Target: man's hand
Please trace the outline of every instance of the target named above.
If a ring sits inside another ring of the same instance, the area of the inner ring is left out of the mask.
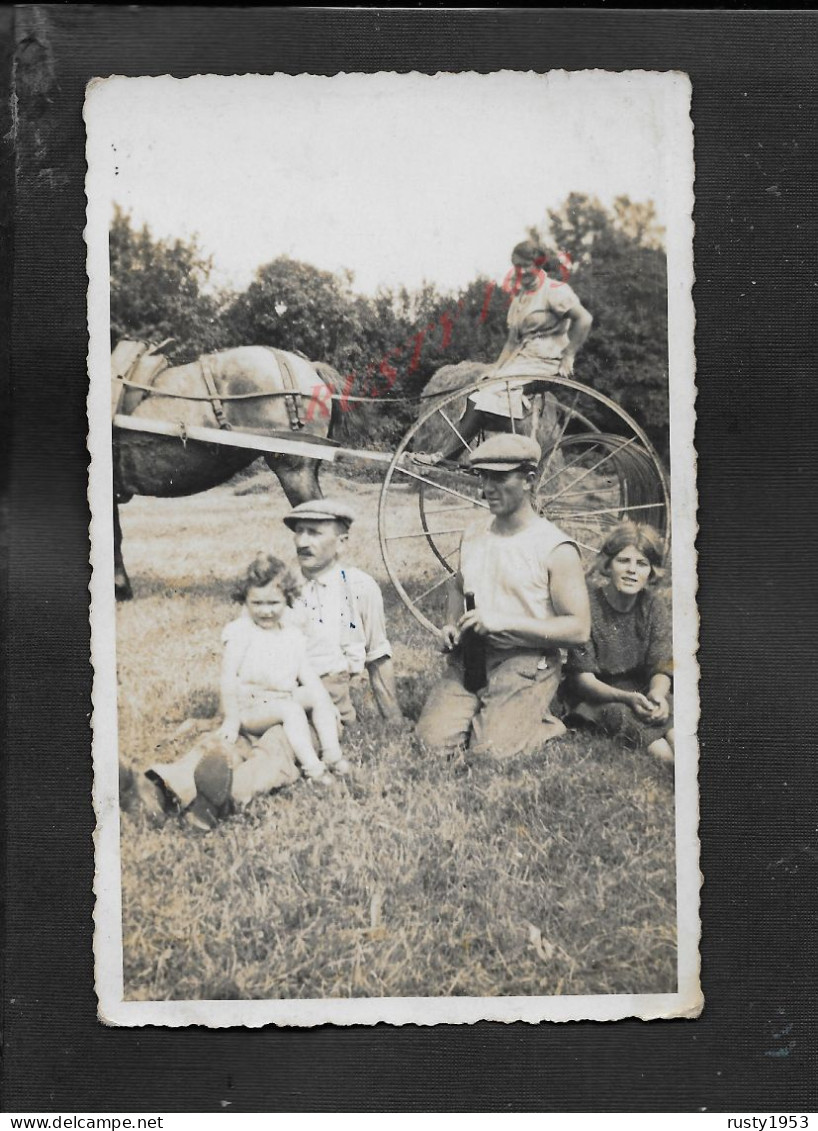
[[[450,652],[458,645],[460,634],[456,625],[452,624],[445,624],[441,630],[439,638],[439,646],[443,652]]]
[[[471,629],[479,635],[483,636],[504,631],[507,627],[500,617],[495,614],[477,609],[466,611],[458,621],[457,628],[461,635],[466,629]]]

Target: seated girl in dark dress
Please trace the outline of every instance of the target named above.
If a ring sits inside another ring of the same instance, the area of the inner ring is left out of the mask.
[[[590,642],[569,651],[567,669],[571,693],[578,702],[572,713],[595,723],[609,735],[622,738],[631,746],[644,748],[661,761],[672,763],[674,742],[670,689],[673,666],[670,605],[652,590],[661,573],[663,550],[661,538],[652,527],[625,521],[614,529],[601,548],[597,570],[607,579],[601,588],[590,588],[592,625]]]

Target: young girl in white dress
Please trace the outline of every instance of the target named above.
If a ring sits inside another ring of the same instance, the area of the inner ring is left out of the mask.
[[[281,724],[306,777],[318,781],[328,781],[327,767],[342,775],[351,769],[340,748],[338,713],[307,657],[307,639],[287,614],[300,588],[300,583],[281,560],[267,554],[257,556],[232,596],[244,606],[241,616],[227,625],[222,636],[224,648],[221,676],[222,721],[220,735],[228,743],[235,743],[240,733],[257,737],[276,724]],[[315,750],[306,712],[310,714],[320,744],[322,759]]]

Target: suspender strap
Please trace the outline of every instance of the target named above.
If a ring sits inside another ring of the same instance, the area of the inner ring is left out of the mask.
[[[218,394],[211,366],[211,357],[204,355],[199,358],[200,367],[206,389],[210,399],[219,428],[223,430],[230,430],[231,426],[225,415],[223,404]]]

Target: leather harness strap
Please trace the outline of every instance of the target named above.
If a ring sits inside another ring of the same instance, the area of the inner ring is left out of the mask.
[[[199,357],[199,363],[205,385],[219,428],[223,430],[230,430],[231,426],[225,415],[223,403],[218,394],[211,366],[211,359],[207,354]]]
[[[284,351],[270,346],[267,347],[272,352],[276,359],[278,365],[283,387],[285,393],[284,400],[288,413],[291,430],[298,430],[304,428],[304,423],[301,417],[301,408],[302,392],[296,376]]]
[[[162,347],[174,339],[168,339],[159,345],[146,347],[144,343],[135,343],[141,347],[123,372],[112,375],[112,414],[131,415],[136,408],[152,391],[158,376],[171,366],[167,358],[159,353]],[[135,371],[145,360],[152,357],[157,357],[160,363],[154,366],[146,379],[148,384],[140,384],[132,380]]]

